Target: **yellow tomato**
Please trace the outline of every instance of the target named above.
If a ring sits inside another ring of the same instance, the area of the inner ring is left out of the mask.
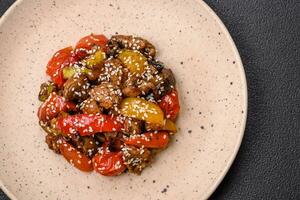
[[[125,116],[135,118],[141,120],[143,120],[149,123],[164,125],[164,114],[160,107],[158,105],[140,98],[136,98],[130,97],[129,98],[125,98],[121,103],[120,107],[121,109],[121,113]]]
[[[145,66],[148,64],[147,61],[146,57],[142,55],[139,51],[128,50],[124,50],[119,53],[118,57],[129,70],[131,73],[136,74],[140,74],[144,72],[145,70]]]

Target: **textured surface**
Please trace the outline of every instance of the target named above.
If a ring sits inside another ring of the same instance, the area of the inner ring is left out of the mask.
[[[229,168],[239,148],[244,132],[246,116],[247,90],[244,70],[238,53],[227,31],[212,10],[201,1],[187,0],[162,1],[158,0],[149,1],[133,0],[78,1],[74,5],[72,0],[51,1],[47,0],[22,1],[14,7],[0,26],[0,62],[1,68],[0,121],[1,165],[0,176],[1,182],[18,200],[63,199],[89,199],[104,193],[103,199],[149,199],[205,199],[213,192]],[[44,65],[57,49],[73,44],[81,37],[91,32],[102,33],[108,36],[116,32],[124,34],[134,34],[146,38],[158,48],[157,57],[170,67],[175,74],[181,105],[181,112],[176,123],[179,131],[173,138],[170,146],[155,157],[155,161],[139,176],[127,173],[121,176],[108,178],[95,173],[83,173],[71,166],[63,157],[53,153],[46,147],[44,132],[37,124],[36,113],[40,103],[37,98],[40,83],[46,80]],[[14,99],[13,103],[6,99]],[[102,20],[109,18],[113,20]]]
[[[300,199],[299,148],[300,139],[299,114],[300,84],[299,25],[300,18],[299,14],[300,6],[298,0],[282,1],[277,0],[271,1],[263,0],[249,1],[231,0],[223,1],[205,0],[214,9],[226,25],[235,41],[241,55],[247,75],[249,96],[249,109],[247,127],[244,140],[236,161],[226,177],[211,199]],[[11,1],[0,0],[0,8],[2,13]]]
[[[243,142],[236,160],[228,174],[211,199],[300,199],[300,73],[300,5],[300,1],[296,0],[282,1],[277,0],[271,1],[266,0],[246,1],[235,0],[219,1],[207,0],[206,2],[211,6],[227,26],[238,48],[244,64],[248,83],[249,103],[247,126]]]

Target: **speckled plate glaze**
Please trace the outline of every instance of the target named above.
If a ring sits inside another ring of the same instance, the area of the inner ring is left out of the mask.
[[[155,0],[151,1],[141,0],[94,0],[82,1],[64,0],[31,0],[16,2],[3,17],[0,24],[0,88],[0,132],[1,156],[0,187],[13,199],[28,199],[32,200],[49,199],[145,199],[206,199],[213,192],[228,170],[239,148],[243,135],[246,120],[247,102],[247,90],[243,67],[237,50],[228,32],[219,19],[204,2],[195,0],[182,1],[178,0],[169,1]],[[180,130],[168,148],[157,156],[155,162],[139,176],[127,174],[116,177],[104,177],[94,173],[82,173],[66,162],[63,157],[57,155],[50,151],[44,142],[45,133],[39,128],[36,112],[40,104],[37,99],[40,83],[46,80],[45,67],[49,58],[56,50],[75,43],[81,37],[92,32],[110,35],[116,32],[124,34],[135,34],[149,39],[159,50],[158,57],[171,67],[177,77],[182,109],[178,121]]]

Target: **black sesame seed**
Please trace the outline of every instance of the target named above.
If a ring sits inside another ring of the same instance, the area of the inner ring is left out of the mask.
[[[162,193],[166,193],[167,191],[167,189],[165,188],[160,192]]]

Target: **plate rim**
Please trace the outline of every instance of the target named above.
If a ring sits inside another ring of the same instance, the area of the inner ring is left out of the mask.
[[[225,25],[219,17],[207,3],[202,0],[193,0],[197,3],[203,6],[219,26],[223,32],[230,45],[232,48],[234,55],[236,59],[236,62],[240,71],[241,81],[245,88],[243,92],[244,97],[243,102],[244,100],[244,113],[241,120],[241,128],[240,133],[232,153],[230,157],[226,163],[222,171],[216,179],[216,181],[209,188],[204,196],[200,197],[204,199],[208,199],[216,190],[228,172],[232,165],[235,160],[240,148],[245,132],[248,110],[248,88],[245,69],[243,64],[238,50],[233,39],[232,38],[230,33]],[[25,0],[16,0],[4,13],[0,18],[0,28],[7,19],[8,19],[9,15],[14,11],[16,7]],[[18,200],[16,196],[4,185],[2,180],[0,178],[0,189],[12,200]]]
[[[211,187],[210,189],[204,197],[204,199],[208,199],[216,190],[217,188],[221,183],[225,177],[232,165],[235,160],[240,148],[245,132],[246,125],[248,112],[248,88],[245,69],[240,56],[239,52],[231,35],[227,28],[223,22],[210,6],[205,2],[202,0],[194,0],[196,1],[201,4],[202,4],[205,9],[209,12],[216,22],[218,24],[225,35],[233,50],[233,52],[237,60],[236,61],[239,67],[241,79],[241,81],[245,88],[243,92],[244,92],[244,98],[243,100],[245,105],[244,111],[244,115],[242,115],[241,128],[241,132],[234,148],[234,150],[225,166],[222,172]]]
[[[0,18],[0,27],[2,26],[5,21],[6,21],[8,17],[13,11],[23,0],[16,0],[4,13]],[[18,200],[14,194],[5,186],[1,178],[0,180],[0,190],[1,188],[3,192],[12,200]]]

